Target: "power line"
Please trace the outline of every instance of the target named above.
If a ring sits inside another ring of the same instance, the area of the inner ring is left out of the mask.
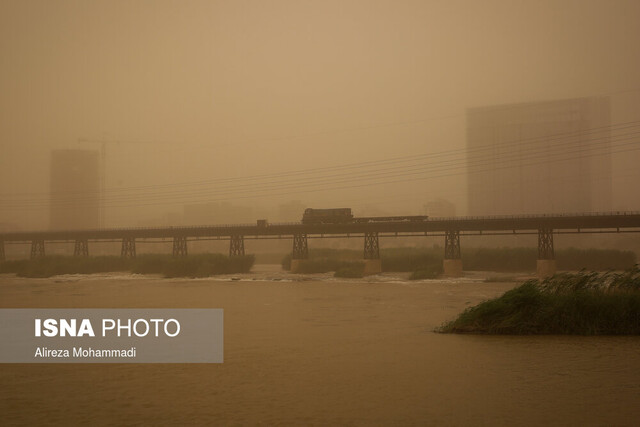
[[[301,192],[313,192],[349,188],[360,188],[364,186],[369,186],[412,181],[449,175],[432,175],[438,173],[461,169],[465,164],[465,160],[447,165],[435,165],[430,169],[412,170],[401,173],[386,172],[385,174],[375,174],[371,173],[354,180],[364,183],[357,184],[353,182],[354,178],[338,180],[322,180],[302,185],[293,183],[276,187],[254,188],[241,190],[237,189],[225,189],[216,191],[200,192],[185,195],[180,199],[198,197],[222,197],[230,193],[234,196],[215,201],[251,198],[258,198],[269,196],[291,194],[297,194]],[[576,150],[566,150],[555,153],[566,155],[562,158],[548,159],[548,153],[533,153],[537,156],[531,156],[524,158],[530,162],[517,165],[507,164],[506,167],[524,166],[555,161],[564,161],[631,151],[640,148],[636,141],[614,145],[613,148],[625,148],[629,146],[635,146],[636,148],[610,151],[610,146],[595,147],[603,152],[592,152],[586,156],[573,156],[573,154],[583,154],[586,150],[580,147]],[[159,195],[155,197],[149,197],[144,200],[137,199],[136,205],[118,204],[110,206],[115,207],[146,206],[177,203],[181,201],[165,195]],[[479,166],[491,165],[491,170],[495,170],[497,166],[512,161],[507,157],[500,157],[498,161],[478,162]],[[399,180],[395,178],[415,177],[428,173],[432,174],[424,177],[411,178]],[[114,202],[125,203],[132,200],[118,200]],[[628,140],[628,139],[614,140],[615,143]],[[290,191],[298,188],[302,189],[298,191]],[[347,183],[349,185],[334,187]],[[156,203],[139,203],[143,201]],[[373,181],[380,178],[384,181]],[[536,160],[533,164],[530,160]],[[462,172],[466,173],[466,167]]]
[[[350,163],[340,165],[275,173],[263,174],[232,178],[225,178],[169,184],[113,188],[105,190],[107,193],[114,192],[145,190],[173,187],[178,187],[215,184],[248,180],[263,180],[267,178],[295,176],[317,172],[362,167],[370,167],[383,164],[392,164],[424,158],[434,158],[453,155],[457,153],[471,153],[475,151],[491,149],[498,147],[508,147],[516,143],[520,144],[542,140],[549,141],[564,139],[571,136],[585,136],[601,132],[621,130],[640,126],[640,120],[622,123],[543,136],[512,140],[490,145],[485,147],[467,148],[440,151],[431,153],[424,153],[364,162]],[[60,192],[18,193],[1,194],[2,197],[11,196],[35,196],[86,193],[77,191],[64,191]]]
[[[435,159],[441,157],[472,154],[478,151],[494,150],[503,147],[511,147],[515,144],[522,144],[535,141],[554,141],[561,140],[571,137],[583,137],[597,133],[609,131],[619,131],[640,126],[640,121],[634,121],[606,126],[544,136],[507,141],[502,143],[468,149],[459,149],[405,156],[379,160],[344,164],[335,166],[297,170],[272,174],[265,174],[234,178],[228,178],[171,184],[144,186],[113,189],[108,189],[107,193],[117,193],[127,191],[152,190],[177,187],[190,187],[206,185],[232,183],[246,181],[254,181],[258,180],[264,183],[266,178],[282,178],[305,175],[321,172],[369,168],[378,166],[420,161],[422,159]],[[15,193],[2,196],[51,196],[80,194],[86,196],[88,192],[70,191],[69,192],[39,193]],[[107,201],[109,196],[105,195],[101,200]],[[401,165],[397,168],[403,168],[407,165]],[[248,183],[244,185],[255,185]]]
[[[214,196],[228,194],[237,194],[254,193],[260,191],[277,189],[308,188],[330,184],[343,183],[381,178],[417,175],[440,170],[447,170],[451,167],[472,167],[508,163],[514,160],[548,159],[550,154],[554,156],[568,154],[578,154],[584,151],[605,150],[600,154],[607,154],[607,150],[611,148],[609,144],[598,146],[592,146],[585,148],[572,146],[557,148],[551,153],[537,151],[524,156],[522,152],[512,153],[494,159],[486,155],[482,158],[477,158],[470,161],[466,159],[455,159],[451,161],[428,165],[422,164],[384,169],[355,174],[351,172],[318,177],[311,177],[293,182],[287,181],[272,183],[263,183],[255,185],[244,185],[212,190],[208,189],[188,192],[174,193],[162,193],[157,195],[149,194],[143,199],[148,201],[155,200],[173,200],[178,201],[186,198],[202,196]],[[139,196],[129,196],[109,200],[113,203],[140,200]],[[630,139],[625,138],[616,140],[614,148],[618,148],[636,144],[636,141],[621,143]],[[639,131],[632,134],[640,134]]]
[[[296,188],[302,186],[313,186],[330,184],[338,182],[347,182],[353,180],[363,180],[381,177],[414,175],[431,171],[446,170],[445,166],[456,167],[462,165],[471,166],[488,164],[486,160],[492,163],[509,161],[519,158],[527,158],[522,156],[522,152],[517,153],[511,153],[509,157],[504,155],[495,159],[477,158],[471,162],[466,159],[454,159],[448,162],[441,162],[429,165],[419,164],[410,168],[405,165],[401,168],[390,168],[374,171],[369,171],[355,175],[351,172],[330,176],[312,177],[302,182],[298,181],[294,182],[286,181],[275,183],[266,183],[261,185],[253,186],[248,189],[244,186],[240,187],[225,187],[215,190],[203,190],[180,193],[179,198],[203,196],[212,196],[229,193],[252,193],[263,189],[270,190],[281,188]],[[157,195],[151,194],[146,196],[144,200],[165,200],[170,198],[175,199],[171,194],[164,193]],[[121,197],[109,200],[111,202],[141,201],[139,196],[133,197]],[[555,149],[552,155],[568,153],[579,153],[585,150],[580,147],[576,150],[571,151]],[[548,157],[548,152],[534,152],[528,158]],[[623,144],[618,142],[629,140],[626,138],[614,140],[613,143],[618,143],[614,148],[634,144],[634,142]],[[62,200],[63,203],[71,203],[80,201],[82,199]],[[600,147],[592,145],[587,148],[591,151],[595,148],[606,149],[607,147]],[[26,203],[43,203],[39,200],[21,202]],[[576,142],[566,147],[570,149]],[[402,169],[402,173],[396,172]]]

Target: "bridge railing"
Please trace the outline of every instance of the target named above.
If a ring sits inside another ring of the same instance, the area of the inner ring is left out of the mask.
[[[603,216],[615,216],[640,215],[640,211],[607,211],[605,212],[589,212],[567,213],[534,214],[495,215],[477,216],[465,216],[443,217],[429,217],[429,220],[445,221],[464,220],[474,220],[497,219],[524,219],[570,217],[580,217]]]
[[[257,223],[243,223],[239,224],[221,224],[199,225],[161,226],[116,227],[110,228],[84,229],[74,229],[42,230],[20,231],[0,232],[0,236],[4,236],[8,237],[12,235],[22,234],[55,233],[89,233],[110,231],[113,232],[128,232],[158,230],[175,230],[175,231],[213,228],[221,230],[228,229],[246,227],[257,227]],[[551,214],[500,215],[476,216],[434,217],[430,217],[425,221],[454,221],[487,220],[522,219],[549,218],[580,217],[640,215],[640,211],[610,211],[608,212],[557,213]],[[286,222],[268,223],[267,227],[272,226],[281,226],[302,225],[300,221],[294,222]]]

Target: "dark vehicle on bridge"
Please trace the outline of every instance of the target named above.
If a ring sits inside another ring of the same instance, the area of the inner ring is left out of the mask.
[[[372,217],[362,217],[354,218],[351,208],[317,209],[309,208],[305,210],[302,220],[302,224],[334,224],[357,223],[395,222],[415,222],[428,220],[428,216],[394,216]]]
[[[350,208],[317,209],[307,208],[304,212],[302,220],[302,224],[330,224],[351,223],[353,220],[353,215]]]
[[[360,223],[390,222],[415,222],[426,221],[428,218],[428,216],[421,215],[419,216],[396,216],[374,217],[364,217],[354,218],[353,222]]]

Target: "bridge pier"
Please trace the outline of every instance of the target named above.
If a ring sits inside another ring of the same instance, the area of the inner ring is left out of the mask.
[[[291,262],[291,272],[298,272],[300,263],[304,260],[308,259],[308,247],[307,234],[293,234],[293,246]]]
[[[3,240],[0,240],[0,262],[5,261],[6,259],[5,255],[4,242]]]
[[[135,258],[136,256],[136,252],[135,237],[124,237],[122,241],[121,257],[126,258]]]
[[[34,259],[46,256],[45,255],[45,253],[44,240],[40,239],[36,240],[33,240],[31,246],[31,250],[30,259]]]
[[[378,232],[365,232],[364,241],[364,275],[369,275],[378,274],[382,272],[380,255],[379,250],[379,239]]]
[[[237,256],[244,256],[245,254],[244,243],[244,239],[242,235],[232,235],[230,239],[230,244],[229,255],[230,257]]]
[[[537,276],[541,279],[553,276],[556,273],[557,269],[554,251],[553,236],[553,229],[538,229],[538,248],[537,271]]]
[[[74,252],[74,256],[82,256],[87,257],[88,255],[88,240],[86,239],[78,239],[75,241]]]
[[[173,249],[172,253],[173,257],[178,257],[187,256],[188,252],[187,247],[187,240],[185,236],[174,236],[173,241]]]
[[[443,264],[444,275],[450,277],[462,277],[462,265],[460,245],[460,232],[456,230],[450,230],[445,232],[445,254]]]

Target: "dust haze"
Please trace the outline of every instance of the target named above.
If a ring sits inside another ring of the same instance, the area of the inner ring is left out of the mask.
[[[104,226],[179,225],[190,223],[189,212],[204,208],[205,223],[250,222],[261,217],[280,222],[298,220],[303,207],[352,207],[357,215],[395,214],[422,215],[430,201],[447,200],[458,215],[467,215],[466,110],[486,106],[588,97],[608,97],[611,125],[640,122],[640,25],[640,4],[636,1],[446,1],[151,1],[2,1],[0,13],[0,230],[48,228],[52,151],[63,149],[96,150],[104,163]],[[640,139],[632,137],[624,146],[611,144],[611,210],[640,210],[640,200],[632,184],[639,180]]]

